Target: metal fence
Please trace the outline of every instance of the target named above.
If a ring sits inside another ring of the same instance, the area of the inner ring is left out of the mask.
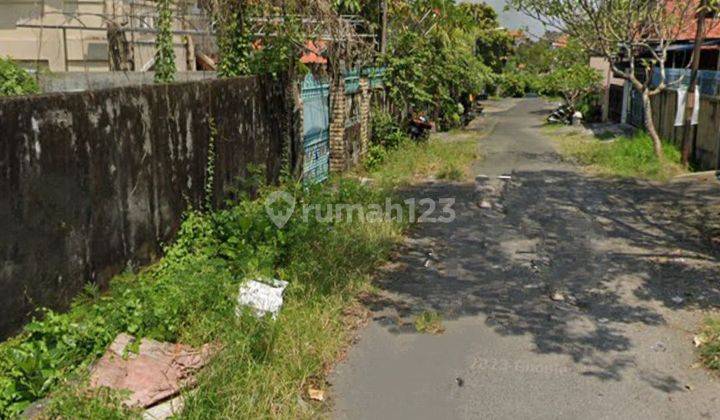
[[[644,119],[644,106],[643,101],[642,94],[633,89],[632,88],[629,100],[629,105],[627,109],[628,113],[627,118],[627,123],[639,128],[645,128]]]
[[[698,78],[697,82],[703,95],[716,96],[720,96],[720,71],[699,70],[698,73]],[[682,86],[686,89],[689,85],[691,74],[691,69],[666,69],[665,82],[669,90],[676,90]],[[654,68],[653,77],[652,81],[654,86],[658,85],[661,79],[660,68]]]
[[[303,103],[303,133],[304,159],[303,178],[306,183],[317,183],[326,180],[329,174],[330,141],[330,121],[331,117],[330,102],[330,84],[327,80],[319,79],[309,73],[303,81],[301,89],[301,96]],[[349,97],[345,127],[350,128],[360,124],[360,116],[357,101],[351,97],[360,91],[360,78],[367,78],[371,89],[382,87],[385,68],[366,68],[346,71],[344,75],[345,94]]]
[[[330,86],[328,82],[316,78],[309,73],[302,84],[301,96],[303,103],[303,132],[304,160],[303,177],[305,182],[310,183],[322,182],[327,179],[329,170],[329,147],[330,107],[329,100]]]

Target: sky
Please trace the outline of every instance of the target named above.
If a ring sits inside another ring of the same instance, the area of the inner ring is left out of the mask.
[[[542,36],[545,31],[542,24],[536,20],[529,17],[520,12],[513,10],[504,11],[506,0],[485,0],[484,2],[496,10],[500,18],[501,25],[509,29],[515,29],[528,27],[531,34],[537,36]],[[482,1],[477,0],[473,0],[469,2],[477,3]]]

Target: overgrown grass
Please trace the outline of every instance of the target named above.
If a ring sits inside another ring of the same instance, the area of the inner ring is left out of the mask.
[[[666,180],[674,176],[685,172],[685,168],[681,165],[681,155],[677,147],[668,142],[664,142],[663,149],[665,158],[664,162],[659,161],[653,151],[652,140],[646,133],[640,132],[631,137],[623,136],[610,141],[602,141],[579,131],[561,131],[554,127],[547,130],[559,139],[560,152],[564,155],[571,158],[581,164],[589,166],[593,172],[603,175],[656,180]]]
[[[159,263],[138,274],[127,274],[114,279],[107,294],[89,288],[68,313],[59,314],[48,311],[43,319],[29,324],[21,336],[0,345],[0,417],[20,414],[32,401],[64,386],[67,378],[87,371],[87,366],[101,354],[118,333],[123,332],[164,341],[181,342],[195,345],[218,341],[223,350],[201,379],[199,389],[188,405],[188,416],[206,417],[207,413],[236,416],[256,415],[262,417],[277,413],[294,414],[298,391],[311,376],[322,373],[322,366],[332,362],[344,343],[341,312],[352,298],[354,291],[365,283],[373,269],[388,253],[399,238],[403,225],[393,221],[323,223],[312,217],[306,222],[298,211],[281,230],[272,224],[261,200],[242,200],[225,210],[208,213],[190,212],[176,240]],[[237,321],[234,312],[238,286],[245,278],[274,277],[288,280],[287,305],[277,322],[246,317]],[[385,203],[384,193],[366,188],[351,180],[340,180],[334,188],[288,189],[298,201],[324,205],[331,203]],[[68,414],[77,410],[78,401],[88,398],[66,398],[54,405],[55,412]],[[96,401],[88,405],[103,406]]]
[[[701,331],[696,338],[697,344],[700,344],[698,349],[701,360],[706,367],[716,371],[720,371],[720,318],[707,318],[704,323]]]
[[[454,181],[460,181],[472,178],[470,164],[479,158],[477,138],[463,136],[455,140],[440,139],[432,137],[426,142],[415,142],[407,139],[400,148],[388,151],[384,159],[384,164],[377,168],[369,171],[369,177],[377,179],[382,186],[393,186],[406,185],[432,177]]]
[[[116,277],[104,293],[91,286],[78,298],[69,312],[61,314],[49,311],[26,327],[22,334],[0,345],[0,418],[20,414],[31,402],[50,395],[48,417],[73,417],[77,415],[102,418],[135,417],[138,413],[120,406],[121,396],[106,390],[90,391],[85,386],[90,364],[100,356],[118,333],[126,332],[136,336],[195,345],[212,342],[222,349],[201,373],[195,390],[187,395],[183,418],[314,417],[322,406],[300,402],[309,387],[322,388],[325,375],[347,345],[356,293],[367,289],[373,272],[401,239],[405,223],[389,220],[363,221],[321,221],[311,212],[308,220],[297,210],[283,228],[275,227],[265,212],[263,196],[273,190],[266,188],[258,199],[244,199],[229,205],[227,209],[206,213],[189,211],[173,244],[166,249],[164,259],[138,273],[127,273]],[[441,143],[431,140],[428,144],[401,143],[375,171],[385,188],[371,188],[344,177],[329,185],[306,188],[296,185],[283,187],[300,202],[325,206],[331,203],[370,205],[394,198],[391,186],[407,183],[418,177],[442,174],[447,178],[457,178],[475,156],[476,141]],[[245,279],[271,277],[287,280],[290,284],[285,295],[285,306],[276,320],[234,315],[238,287]]]

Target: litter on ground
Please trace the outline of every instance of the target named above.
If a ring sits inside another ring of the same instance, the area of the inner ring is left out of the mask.
[[[270,279],[261,281],[251,280],[243,284],[240,288],[237,303],[236,314],[239,316],[242,312],[244,307],[249,307],[258,318],[270,313],[274,319],[279,312],[283,304],[283,295],[284,291],[288,285],[288,282],[275,279]]]

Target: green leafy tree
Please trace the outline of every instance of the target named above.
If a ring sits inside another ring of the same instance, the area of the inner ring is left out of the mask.
[[[590,94],[599,90],[602,77],[598,71],[586,64],[581,62],[572,64],[571,66],[558,68],[544,76],[541,84],[543,90],[548,93],[558,94],[562,95],[568,105],[573,109],[578,109],[579,102]]]
[[[553,62],[556,58],[556,51],[553,47],[551,41],[547,39],[541,39],[535,42],[530,42],[524,43],[518,46],[514,54],[508,61],[508,67],[513,68],[518,68],[535,73],[542,74],[551,71],[553,66]]]
[[[172,0],[159,0],[157,4],[158,20],[158,32],[156,42],[155,65],[155,81],[158,83],[169,83],[174,81],[176,72],[175,55],[173,47],[172,18]]]
[[[607,60],[616,76],[627,80],[643,98],[645,127],[653,140],[654,150],[659,159],[663,157],[662,143],[654,124],[651,98],[666,89],[665,65],[669,46],[675,42],[685,29],[685,22],[694,21],[697,11],[697,2],[668,0],[598,0],[594,1],[578,0],[509,0],[512,6],[541,21],[547,26],[563,32],[575,39],[588,51],[593,51]],[[659,70],[659,83],[653,86],[651,74],[656,66]]]
[[[514,40],[507,30],[499,28],[493,28],[485,30],[478,34],[476,42],[476,50],[477,54],[485,65],[489,66],[495,73],[500,73],[511,55],[513,54],[514,46]]]
[[[386,82],[394,102],[406,110],[406,116],[417,114],[428,114],[443,128],[448,128],[460,122],[458,103],[466,102],[470,95],[482,93],[492,71],[474,54],[477,32],[483,29],[476,20],[469,18],[454,1],[430,0],[421,0],[413,2],[397,2],[392,4],[392,29],[395,35],[391,40],[390,52],[386,58]]]
[[[6,59],[0,58],[0,96],[12,96],[38,93],[40,90],[34,78],[26,71],[18,66],[9,58]]]
[[[337,10],[341,13],[346,14],[354,14],[360,12],[362,9],[362,5],[360,0],[333,0],[333,4]]]
[[[484,3],[462,3],[458,5],[460,12],[468,18],[475,27],[486,30],[489,29],[494,29],[498,27],[498,14],[492,7]]]

